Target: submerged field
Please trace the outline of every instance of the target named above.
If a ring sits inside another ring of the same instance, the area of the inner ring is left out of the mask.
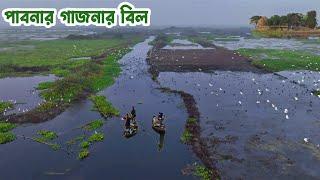
[[[39,122],[49,120],[62,112],[69,106],[76,101],[86,97],[99,91],[104,88],[113,84],[115,76],[118,76],[121,70],[117,62],[123,55],[130,51],[129,46],[141,40],[141,36],[133,36],[130,38],[86,39],[73,40],[75,39],[62,39],[46,41],[20,41],[7,45],[14,48],[0,52],[0,63],[1,67],[0,72],[1,76],[21,76],[37,74],[53,74],[60,78],[53,82],[41,82],[37,88],[44,101],[39,103],[37,107],[33,109],[32,108],[24,109],[16,115],[4,116],[3,119],[7,119],[12,122],[24,123],[25,122]],[[91,57],[89,58],[81,58],[83,57]]]
[[[161,35],[155,39],[151,37],[140,43],[143,38],[135,36],[117,37],[101,39],[63,39],[47,41],[39,41],[31,40],[0,44],[0,65],[4,68],[0,82],[6,92],[0,91],[0,120],[0,139],[2,159],[0,169],[8,169],[1,174],[5,179],[44,179],[49,178],[72,179],[76,178],[95,179],[107,178],[116,179],[189,179],[242,179],[303,178],[318,179],[319,151],[318,129],[320,115],[317,110],[320,101],[314,92],[320,88],[320,75],[318,69],[317,41],[299,40],[299,43],[289,40],[244,39],[240,36],[221,36],[204,32],[200,36],[184,34],[180,35]],[[137,111],[138,131],[131,137],[124,137],[124,122],[120,118],[130,111],[133,105]],[[159,134],[152,129],[152,117],[160,112],[165,112],[166,134]],[[13,173],[18,169],[26,169],[20,173]],[[30,161],[34,162],[33,166],[27,166]],[[17,125],[13,123],[28,123],[23,125]],[[284,42],[293,43],[291,47]],[[299,47],[300,42],[306,46]],[[303,47],[309,47],[304,52]]]
[[[317,130],[318,119],[320,115],[316,109],[319,103],[319,98],[314,90],[319,90],[319,67],[320,59],[317,40],[250,39],[239,36],[225,36],[221,37],[206,35],[201,35],[200,37],[194,36],[190,38],[181,36],[180,39],[190,39],[194,42],[211,42],[218,50],[209,57],[215,57],[221,47],[232,54],[223,61],[229,62],[220,67],[216,65],[211,71],[205,70],[198,66],[198,58],[206,52],[191,53],[195,51],[186,48],[182,53],[177,50],[171,51],[166,58],[158,54],[151,56],[151,66],[160,71],[156,78],[162,87],[170,89],[175,92],[183,92],[192,96],[195,100],[193,110],[198,110],[200,115],[199,119],[201,130],[201,135],[198,141],[205,142],[204,146],[208,151],[205,157],[210,157],[214,167],[212,171],[220,175],[222,179],[269,179],[275,177],[282,179],[294,177],[316,179],[319,175],[314,167],[320,164],[319,155],[320,151]],[[236,58],[239,64],[241,60],[239,56],[251,63],[242,70],[229,69],[237,63],[232,63]],[[194,135],[186,129],[181,138],[183,142],[188,142]],[[164,69],[156,67],[171,61],[181,64],[179,68],[171,68],[175,65],[167,64],[168,68]],[[186,65],[190,65],[188,59],[193,59],[194,64],[188,70],[180,71]],[[262,71],[253,72],[248,66],[257,67]],[[221,61],[221,58],[212,58],[210,62]],[[230,67],[226,71],[225,66]]]
[[[37,41],[33,40],[10,43],[3,42],[0,46],[10,47],[9,49],[1,51],[0,56],[1,76],[17,75],[17,73],[25,73],[44,72],[48,73],[48,72],[59,75],[63,75],[67,72],[67,68],[75,67],[89,61],[87,60],[72,60],[72,58],[91,57],[97,57],[103,54],[108,48],[114,48],[125,47],[129,39],[113,38],[101,40],[97,39],[83,40],[76,40],[62,39],[46,41]],[[130,41],[137,42],[142,37],[136,37]]]

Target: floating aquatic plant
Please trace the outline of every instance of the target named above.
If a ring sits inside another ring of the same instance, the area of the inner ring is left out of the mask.
[[[104,134],[95,132],[95,133],[91,135],[88,139],[89,142],[91,143],[103,141],[104,137]]]
[[[180,139],[181,139],[182,143],[186,144],[187,143],[188,143],[192,140],[193,136],[191,132],[190,132],[186,129],[183,133]]]
[[[212,171],[205,167],[201,165],[196,165],[194,172],[194,175],[198,177],[203,180],[210,180],[212,176]]]
[[[4,132],[6,133],[0,133],[0,144],[5,144],[13,141],[17,138],[16,137],[13,133],[9,132]]]
[[[89,123],[82,127],[85,129],[90,131],[98,129],[102,127],[104,123],[104,121],[102,120],[95,120]]]
[[[105,96],[91,96],[90,98],[94,104],[94,106],[95,110],[99,111],[104,117],[117,116],[121,115],[120,114],[119,109],[118,111],[115,107],[114,108],[110,102],[108,102]]]

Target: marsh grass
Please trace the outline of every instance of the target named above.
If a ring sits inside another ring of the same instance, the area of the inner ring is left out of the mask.
[[[70,58],[75,57],[89,57],[101,54],[105,51],[105,49],[117,46],[121,44],[125,44],[127,40],[118,38],[112,38],[114,39],[100,40],[96,39],[88,40],[71,40],[63,39],[48,41],[26,41],[18,42],[12,45],[13,47],[21,45],[27,46],[34,46],[34,48],[26,51],[26,50],[17,49],[16,51],[4,51],[0,53],[0,65],[4,65],[9,64],[21,67],[56,67],[70,62]]]
[[[36,133],[42,137],[40,138],[46,141],[48,141],[56,139],[58,136],[55,132],[46,130],[40,130]]]
[[[42,90],[49,89],[51,86],[52,88],[53,82],[41,82],[43,83],[39,83],[37,88],[35,89],[39,90]]]
[[[198,177],[202,180],[211,180],[212,175],[212,171],[211,171],[205,167],[200,165],[196,165],[194,172],[194,175]]]
[[[100,142],[104,140],[104,134],[102,133],[96,133],[92,134],[88,139],[88,142],[92,143],[96,142]]]
[[[4,132],[6,133],[0,133],[0,144],[5,144],[13,141],[17,138],[16,137],[13,133],[9,132]]]
[[[90,144],[88,141],[84,141],[80,144],[81,148],[85,149],[88,148],[89,148]]]
[[[254,30],[253,29],[252,34],[254,37],[259,37],[274,38],[283,38],[288,36],[288,35],[285,31],[281,30]]]
[[[197,124],[197,119],[195,118],[189,117],[187,120],[187,124]]]
[[[4,122],[0,122],[0,133],[5,133],[10,131],[16,127],[16,125],[11,123]]]
[[[253,65],[275,72],[287,70],[306,70],[319,71],[320,69],[320,56],[315,55],[310,53],[299,51],[282,50],[270,49],[239,49],[238,52],[242,55],[248,57],[250,57],[255,60],[252,63]],[[264,56],[264,58],[261,57]]]
[[[81,161],[82,160],[88,157],[89,155],[89,151],[86,147],[85,149],[83,149],[79,152],[78,157]]]
[[[59,150],[61,147],[59,144],[55,143],[50,143],[50,145],[49,146],[55,151]]]
[[[83,129],[90,131],[96,130],[100,128],[104,125],[104,121],[102,120],[95,120],[89,123],[84,126],[83,125]]]
[[[190,132],[186,129],[183,133],[180,139],[182,143],[186,144],[190,142],[192,140],[193,136],[191,132]]]
[[[7,109],[12,109],[14,107],[13,103],[9,102],[0,102],[0,113],[2,113]]]
[[[35,109],[37,112],[41,112],[44,113],[49,111],[54,108],[58,106],[59,105],[55,103],[50,101],[48,101],[44,103],[39,106]]]
[[[108,102],[105,96],[91,96],[90,98],[91,100],[94,104],[94,110],[95,110],[101,113],[104,117],[119,116],[120,114],[119,110],[118,110],[114,107],[113,106],[110,102]]]

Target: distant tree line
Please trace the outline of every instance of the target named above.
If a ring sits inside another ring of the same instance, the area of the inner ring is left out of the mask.
[[[290,29],[293,29],[299,27],[307,27],[312,29],[316,28],[318,24],[317,21],[317,12],[313,10],[314,11],[310,11],[305,15],[301,13],[290,13],[284,16],[274,15],[267,19],[266,25],[269,26],[287,26],[289,30]],[[255,24],[257,27],[257,23],[258,25],[260,19],[264,17],[262,16],[254,16],[250,18],[250,24]]]

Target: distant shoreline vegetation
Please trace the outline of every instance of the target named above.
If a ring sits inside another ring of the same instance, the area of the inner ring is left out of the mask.
[[[266,37],[274,37],[278,38],[287,37],[303,37],[316,36],[320,36],[320,27],[318,27],[317,16],[317,12],[313,10],[306,13],[307,14],[297,13],[291,13],[282,16],[278,15],[274,15],[270,17],[262,16],[257,15],[250,18],[250,24],[254,24],[255,28],[253,31],[253,35],[261,36]]]

